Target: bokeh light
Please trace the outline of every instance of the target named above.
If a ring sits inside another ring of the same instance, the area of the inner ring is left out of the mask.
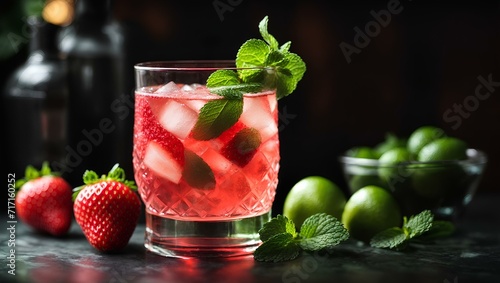
[[[50,23],[63,26],[68,25],[72,21],[74,12],[74,4],[72,0],[47,0],[44,8],[42,12],[42,16],[44,20]]]

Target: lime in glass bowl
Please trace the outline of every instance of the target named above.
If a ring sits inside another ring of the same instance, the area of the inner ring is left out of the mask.
[[[487,155],[480,150],[468,148],[467,153],[467,158],[463,160],[454,160],[423,162],[413,161],[402,162],[392,165],[384,165],[376,159],[360,158],[344,155],[339,158],[349,191],[353,193],[366,185],[377,185],[390,191],[400,205],[403,215],[410,216],[426,209],[430,210],[435,214],[436,218],[448,220],[456,220],[464,212],[464,208],[470,203],[478,187],[487,163]]]

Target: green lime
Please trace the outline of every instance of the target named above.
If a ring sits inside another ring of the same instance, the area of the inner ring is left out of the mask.
[[[383,154],[379,159],[379,165],[378,172],[380,177],[383,181],[388,182],[395,179],[401,179],[407,177],[404,166],[397,166],[402,162],[406,162],[410,160],[410,152],[405,148],[399,147],[391,149]]]
[[[463,141],[457,138],[449,137],[443,137],[445,138],[440,138],[433,141],[424,146],[420,151],[418,155],[418,161],[425,162],[433,161],[456,160],[463,160],[467,158],[467,144]]]
[[[446,136],[442,129],[434,126],[422,126],[413,131],[413,132],[409,137],[407,142],[407,146],[408,150],[413,157],[417,157],[419,153],[422,148],[429,143],[435,140]]]
[[[350,149],[346,152],[346,155],[350,157],[360,158],[373,159],[377,159],[377,156],[373,149],[369,147],[363,146],[359,146],[361,147],[354,147]]]
[[[370,185],[374,185],[382,187],[386,187],[385,186],[384,182],[380,179],[378,175],[352,175],[349,181],[349,189],[351,193],[353,193],[357,191],[363,187]]]
[[[378,158],[384,153],[392,149],[400,147],[406,147],[407,142],[406,139],[401,138],[392,133],[387,133],[384,141],[376,145],[373,150],[376,154],[376,158]]]
[[[456,182],[464,173],[459,164],[447,163],[438,163],[434,164],[420,164],[411,169],[412,182],[415,192],[419,195],[431,199],[436,199],[444,197],[454,190]],[[451,137],[444,137],[431,142],[421,149],[418,156],[418,161],[425,162],[462,160],[467,158],[466,150],[467,146],[465,142],[459,139]]]
[[[334,183],[328,179],[320,176],[310,176],[301,180],[292,187],[285,199],[283,210],[283,214],[294,222],[297,228],[300,228],[304,220],[310,216],[317,213],[326,213],[340,219],[346,202],[346,197],[340,188]]]
[[[374,186],[366,186],[354,193],[347,201],[342,216],[342,222],[353,238],[366,242],[369,242],[372,237],[379,232],[392,227],[400,226],[402,218],[401,212],[398,204],[392,195],[386,190],[380,187]]]

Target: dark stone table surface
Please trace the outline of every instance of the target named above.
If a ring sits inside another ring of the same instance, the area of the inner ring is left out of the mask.
[[[458,230],[455,235],[432,244],[416,245],[403,252],[375,249],[352,240],[342,243],[330,254],[304,254],[295,260],[281,263],[263,263],[254,261],[252,257],[214,260],[186,260],[160,257],[146,251],[143,246],[144,224],[138,225],[126,249],[119,254],[102,254],[93,249],[87,242],[78,226],[74,223],[68,236],[61,239],[41,235],[32,231],[20,222],[15,223],[15,247],[9,247],[10,227],[5,214],[1,220],[2,229],[0,247],[2,262],[0,266],[0,282],[41,282],[45,283],[70,282],[92,283],[109,282],[139,282],[143,283],[176,282],[272,282],[295,283],[320,282],[424,282],[447,283],[482,282],[500,282],[500,195],[479,195],[474,199],[466,212],[457,224]],[[8,258],[13,256],[10,249],[14,250],[15,260]],[[12,261],[16,266],[9,265]]]

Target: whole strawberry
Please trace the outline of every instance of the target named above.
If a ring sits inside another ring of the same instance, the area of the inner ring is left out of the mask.
[[[98,176],[94,171],[87,170],[83,175],[84,185],[76,188],[73,196],[74,200],[74,209],[75,219],[82,229],[84,234],[91,245],[98,250],[105,252],[117,251],[125,247],[128,243],[137,223],[140,213],[141,202],[135,191],[137,189],[134,182],[125,180],[125,171],[116,164],[107,175]]]
[[[47,162],[44,162],[40,171],[30,165],[26,169],[24,179],[20,179],[16,182],[17,192],[15,202],[16,209],[19,219],[36,230],[50,234],[54,236],[61,236],[67,233],[71,225],[73,213],[72,212],[73,207],[71,187],[63,178],[52,172]]]

